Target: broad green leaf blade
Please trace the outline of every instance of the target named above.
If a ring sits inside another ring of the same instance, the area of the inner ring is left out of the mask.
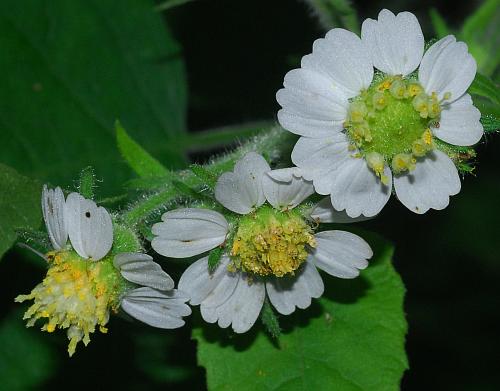
[[[0,58],[1,89],[0,94],[0,159],[25,174],[63,185],[71,184],[82,168],[91,165],[95,168],[97,175],[104,179],[105,192],[124,181],[128,175],[128,168],[120,162],[120,157],[115,145],[114,122],[118,117],[127,129],[133,130],[131,136],[169,167],[179,167],[183,160],[182,151],[175,146],[175,138],[185,130],[186,92],[184,69],[179,47],[166,29],[160,14],[154,11],[152,0],[126,0],[119,2],[88,0],[43,0],[26,3],[13,0],[5,0],[0,3],[0,44],[3,54]]]
[[[168,170],[157,160],[153,157],[128,135],[122,125],[117,121],[115,124],[117,143],[120,151],[123,157],[135,173],[141,177],[160,177],[168,175]]]
[[[41,188],[40,184],[28,178],[21,175],[13,169],[0,163],[0,258],[12,246],[16,239],[17,235],[16,230],[23,228],[33,229],[39,227],[41,220],[41,206],[40,202]]]
[[[481,74],[478,72],[475,77],[468,91],[469,93],[485,97],[489,99],[498,106],[500,106],[500,91],[498,87],[491,79],[486,76]]]
[[[4,391],[12,391],[33,390],[40,389],[41,384],[52,376],[56,365],[56,360],[54,352],[47,342],[47,338],[40,333],[36,328],[27,329],[22,319],[22,313],[15,311],[7,316],[0,325],[0,344],[2,352],[0,360],[0,378],[2,382],[1,389]]]
[[[468,45],[469,50],[476,60],[478,64],[478,69],[483,73],[491,76],[500,63],[500,35],[498,32],[498,26],[500,22],[500,0],[485,0],[482,4],[465,22],[459,35]]]
[[[393,246],[376,236],[370,242],[376,254],[368,268],[356,280],[340,280],[323,274],[326,287],[324,297],[315,303],[307,310],[298,310],[291,316],[280,316],[282,331],[278,348],[262,330],[244,335],[235,335],[211,325],[194,329],[193,334],[198,343],[198,362],[207,369],[208,390],[270,391],[311,390],[359,391],[398,390],[401,377],[408,365],[404,349],[404,344],[407,327],[403,309],[404,287],[391,262]]]

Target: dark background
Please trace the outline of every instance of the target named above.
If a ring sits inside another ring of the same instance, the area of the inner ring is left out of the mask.
[[[409,330],[407,345],[410,367],[402,382],[402,390],[495,390],[500,388],[498,370],[500,289],[500,252],[499,227],[500,175],[497,168],[500,139],[491,134],[479,146],[476,172],[464,178],[461,193],[451,199],[450,206],[444,211],[432,211],[421,217],[411,213],[393,198],[378,219],[363,224],[365,228],[378,232],[396,244],[394,263],[407,287],[406,308]],[[274,97],[286,72],[298,64],[300,57],[310,52],[313,40],[325,34],[304,3],[291,0],[268,1],[200,0],[169,11],[165,16],[182,48],[187,68],[189,91],[189,129],[194,132],[213,127],[249,121],[275,119],[278,107]],[[190,339],[189,328],[184,328],[173,337],[171,333],[147,329],[136,323],[130,324],[120,319],[111,319],[110,332],[106,337],[95,335],[89,347],[82,349],[69,361],[65,356],[65,338],[61,335],[43,335],[55,349],[51,355],[53,376],[35,389],[87,389],[200,390],[204,388],[204,370],[196,367],[195,345]],[[361,22],[366,17],[374,18],[383,6],[395,12],[409,10],[417,15],[427,38],[434,36],[428,13],[431,6],[436,7],[452,27],[459,28],[463,21],[478,5],[479,1],[354,1]],[[18,308],[11,301],[26,286],[25,281],[39,281],[45,272],[12,251],[0,265],[0,318]],[[193,154],[191,159],[202,162],[208,154]]]

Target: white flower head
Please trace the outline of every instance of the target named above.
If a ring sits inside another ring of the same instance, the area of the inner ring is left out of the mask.
[[[461,185],[456,167],[447,152],[446,143],[458,146],[471,146],[478,142],[483,134],[479,111],[473,106],[471,98],[466,92],[476,74],[476,62],[468,52],[467,46],[450,35],[436,42],[424,53],[424,38],[418,21],[412,13],[404,12],[395,15],[387,10],[381,10],[377,20],[367,19],[362,24],[361,38],[351,32],[337,28],[328,32],[325,37],[314,42],[312,54],[302,57],[301,68],[288,72],[284,79],[284,88],[277,92],[277,99],[282,108],[278,113],[279,122],[287,130],[301,136],[292,153],[292,162],[311,176],[316,192],[330,196],[335,210],[345,210],[349,216],[376,216],[387,202],[393,189],[401,202],[415,213],[424,213],[430,209],[443,209],[448,205],[450,196],[459,193]]]
[[[197,255],[220,246],[225,250],[215,270],[210,270],[207,257],[202,258],[192,264],[183,274],[179,282],[179,289],[188,296],[192,305],[200,305],[201,314],[205,321],[218,324],[222,329],[231,325],[236,333],[244,333],[252,327],[261,311],[266,295],[279,313],[287,315],[297,308],[306,309],[311,303],[311,299],[320,297],[324,289],[323,281],[317,269],[321,269],[334,276],[342,278],[353,278],[359,275],[359,270],[365,268],[372,253],[368,244],[358,236],[344,231],[327,231],[314,234],[312,225],[324,217],[324,222],[348,220],[345,216],[338,216],[323,202],[310,213],[298,206],[314,192],[311,180],[297,167],[277,170],[271,170],[264,158],[256,153],[249,153],[236,163],[234,171],[222,174],[215,187],[215,197],[222,206],[235,214],[228,213],[227,217],[216,211],[198,208],[179,209],[165,213],[161,222],[154,225],[152,231],[155,237],[152,242],[153,249],[160,254],[171,257],[184,257]]]
[[[70,193],[65,201],[62,189],[49,190],[45,185],[42,195],[42,209],[48,232],[55,251],[51,251],[43,257],[48,261],[49,268],[43,282],[37,285],[30,294],[17,296],[16,301],[35,300],[24,316],[30,327],[39,319],[47,320],[41,330],[52,332],[57,328],[66,329],[69,342],[68,351],[71,357],[74,353],[77,345],[81,340],[86,346],[90,340],[90,336],[97,328],[105,334],[110,312],[117,312],[120,307],[131,316],[151,326],[163,328],[177,328],[184,324],[182,317],[191,314],[190,308],[185,302],[189,299],[174,288],[174,282],[149,255],[138,253],[110,253],[113,243],[113,226],[110,214],[102,207],[76,193]],[[67,246],[68,236],[73,247]]]

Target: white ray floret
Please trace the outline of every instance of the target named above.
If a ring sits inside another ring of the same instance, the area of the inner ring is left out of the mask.
[[[185,304],[188,299],[183,293],[175,289],[167,291],[161,291],[148,287],[140,287],[129,292],[121,299],[121,307],[126,313],[142,322],[154,327],[168,329],[172,329],[181,327],[186,323],[182,318],[191,314],[191,310],[189,306]]]
[[[229,172],[222,174],[217,183],[215,190],[215,197],[223,206],[232,211],[241,214],[246,214],[250,212],[255,208],[261,206],[265,201],[261,179],[263,174],[271,170],[264,157],[252,152],[247,154],[239,161],[236,164],[233,172]]]
[[[42,194],[42,210],[44,219],[49,236],[54,249],[59,250],[65,247],[68,239],[68,235],[67,222],[64,216],[65,198],[63,193],[60,187],[56,187],[55,189],[49,189],[44,184]]]
[[[199,254],[209,250],[221,244],[225,241],[228,230],[228,224],[224,216],[217,212],[208,209],[190,208],[185,208],[166,212],[162,217],[162,222],[153,225],[152,232],[156,236],[152,242],[153,249],[160,254],[165,256],[177,258],[187,257]]]
[[[67,222],[68,234],[72,245],[75,251],[83,258],[97,260],[101,259],[108,253],[112,246],[113,240],[113,226],[111,217],[105,208],[99,207],[91,200],[86,199],[78,193],[70,193],[66,201],[64,215]]]

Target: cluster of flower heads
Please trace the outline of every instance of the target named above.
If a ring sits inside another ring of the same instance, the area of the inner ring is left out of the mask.
[[[341,230],[319,231],[320,223],[347,223],[377,215],[388,200],[393,188],[400,201],[411,210],[418,213],[447,207],[450,196],[459,192],[461,184],[447,145],[469,146],[478,142],[483,134],[479,113],[466,91],[475,76],[476,64],[464,44],[449,36],[435,43],[424,53],[424,39],[418,22],[413,14],[406,12],[395,15],[384,9],[377,20],[368,19],[363,22],[361,37],[342,29],[333,29],[314,43],[312,54],[303,57],[300,69],[290,71],[285,77],[284,88],[276,94],[282,107],[277,116],[285,129],[301,136],[291,153],[295,167],[273,170],[262,156],[250,151],[237,162],[233,171],[224,173],[218,178],[210,207],[199,205],[165,212],[160,223],[153,224],[151,246],[158,254],[175,259],[202,256],[184,271],[175,290],[174,282],[150,256],[141,252],[142,248],[131,227],[126,243],[118,243],[113,231],[123,229],[104,208],[76,193],[65,196],[60,188],[42,190],[43,217],[54,249],[43,256],[48,264],[47,277],[28,295],[19,296],[16,301],[35,300],[25,314],[29,327],[39,319],[45,320],[42,330],[67,329],[70,356],[79,341],[89,343],[89,334],[97,329],[105,333],[110,314],[121,310],[153,327],[176,328],[184,324],[183,317],[192,313],[188,304],[199,307],[204,320],[243,334],[253,326],[266,300],[281,314],[288,315],[297,308],[304,309],[324,293],[324,285],[319,270],[337,278],[356,278],[373,254],[369,245],[357,235]],[[307,200],[315,193],[331,196],[314,205]]]
[[[167,212],[162,217],[163,221],[154,225],[151,232],[156,236],[152,242],[153,250],[165,256],[178,258],[198,255],[222,245],[225,251],[214,271],[209,268],[208,257],[204,257],[193,263],[180,278],[179,287],[189,298],[192,305],[200,305],[201,314],[204,320],[211,323],[217,322],[222,329],[231,325],[236,333],[246,332],[255,322],[267,297],[277,311],[285,315],[292,313],[296,307],[303,309],[311,305],[311,299],[322,296],[324,286],[318,268],[331,275],[342,278],[353,278],[359,275],[359,270],[366,268],[372,253],[369,245],[357,235],[343,231],[325,231],[314,234],[314,228],[320,222],[340,221],[342,216],[335,220],[336,213],[327,206],[320,205],[310,209],[303,209],[298,206],[314,192],[313,184],[304,177],[299,169],[293,168],[272,170],[264,158],[256,153],[249,153],[236,163],[234,171],[225,173],[220,177],[215,188],[215,197],[228,217],[215,210],[198,208],[179,209]]]

